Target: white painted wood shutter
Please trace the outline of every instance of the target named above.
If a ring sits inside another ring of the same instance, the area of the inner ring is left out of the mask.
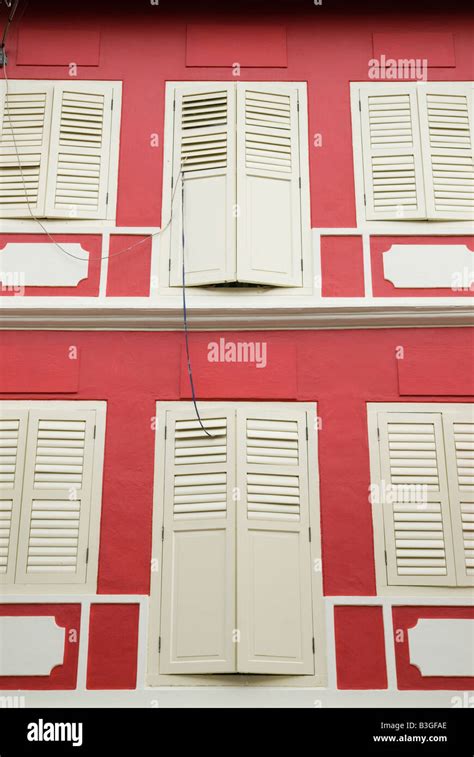
[[[302,286],[302,230],[301,211],[298,89],[288,84],[262,84],[237,83],[237,199],[239,211],[237,223],[237,279],[242,282],[280,286]]]
[[[37,216],[44,215],[51,123],[51,116],[54,84],[50,82],[36,82],[8,81],[8,95],[5,81],[0,84],[0,217],[31,217],[31,213]]]
[[[428,219],[460,219],[472,220],[474,211],[474,123],[472,84],[451,83],[432,83],[418,87],[418,96],[422,145],[424,160],[424,173]]]
[[[403,87],[377,86],[360,89],[360,100],[363,162],[366,216],[367,220],[393,220],[422,219],[426,218],[426,210],[423,179],[423,167],[418,116],[417,85],[409,84]]]
[[[107,213],[113,87],[112,83],[88,82],[56,83],[54,96],[45,216],[53,218],[106,219]]]
[[[174,101],[173,184],[171,188],[171,259],[170,280],[171,286],[182,286],[182,261],[183,245],[181,181],[184,180],[184,236],[186,279],[186,286],[208,285],[234,281],[236,277],[235,242],[236,226],[235,211],[236,196],[235,179],[235,93],[233,84],[196,84],[176,88]]]
[[[381,472],[380,493],[372,507],[383,507],[388,585],[433,585],[456,586],[456,579],[445,456],[441,413],[391,412],[378,414],[378,420]]]
[[[266,411],[263,407],[256,409],[237,409],[238,469],[237,483],[240,497],[237,507],[237,615],[240,638],[238,646],[238,671],[244,673],[289,674],[313,674],[311,575],[308,486],[308,468],[306,434],[306,411],[296,409]]]
[[[29,418],[16,576],[16,582],[23,584],[82,584],[86,582],[94,440],[95,412],[91,410],[61,409],[46,409],[30,410]]]
[[[0,583],[12,584],[14,582],[18,535],[22,496],[23,477],[28,419],[28,410],[8,410],[0,407]]]
[[[162,598],[160,673],[235,673],[236,646],[233,639],[235,624],[235,507],[232,495],[235,484],[235,412],[226,408],[201,411],[202,422],[212,437],[206,435],[196,418],[194,409],[169,412],[166,421],[167,437],[165,466]]]
[[[474,581],[474,406],[467,406],[463,409],[447,410],[443,412],[443,420],[446,449],[446,454],[454,546],[456,564],[457,580],[458,585],[462,586],[473,585]]]

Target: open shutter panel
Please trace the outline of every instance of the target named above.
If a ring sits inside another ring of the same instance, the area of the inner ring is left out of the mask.
[[[235,413],[226,409],[200,412],[205,427],[212,436],[207,436],[196,418],[194,410],[170,412],[167,416],[166,464],[164,502],[163,586],[161,616],[162,640],[160,662],[160,673],[235,673],[235,644],[233,638],[235,623],[235,509],[232,497],[235,473]]]
[[[312,674],[314,670],[312,647],[312,616],[308,497],[308,469],[306,435],[306,413],[300,410],[276,411],[250,410],[244,408],[237,410],[237,436],[238,440],[237,483],[240,494],[237,522],[237,613],[240,635],[237,672],[275,674]]]
[[[373,507],[383,507],[387,560],[388,585],[437,585],[456,586],[456,581],[441,416],[437,414],[415,413],[380,413],[379,418],[381,472],[380,496]]]
[[[235,280],[235,95],[233,85],[222,84],[196,85],[176,90],[174,107],[175,112],[173,164],[171,243],[171,260],[170,283],[174,286],[182,285],[182,256],[184,235],[186,278],[186,286],[211,285]],[[184,214],[182,206],[181,184],[184,180]]]
[[[86,581],[94,437],[95,411],[55,410],[45,410],[30,411],[27,441],[26,458],[16,577],[16,582],[26,584],[43,583],[66,584],[80,584]]]
[[[13,584],[14,579],[18,533],[21,505],[28,412],[20,410],[11,411],[0,408],[0,583],[6,583]]]
[[[464,84],[449,83],[449,85],[431,84],[418,89],[422,143],[424,155],[426,196],[428,217],[432,219],[472,219],[474,210],[474,158],[473,143],[474,137],[473,124],[474,120],[472,90],[472,84]]]
[[[457,578],[458,585],[465,586],[474,584],[474,410],[472,406],[462,410],[448,410],[443,413],[443,420],[446,445],[446,451],[452,522]]]
[[[0,217],[27,217],[44,215],[45,197],[53,95],[53,83],[44,83],[9,81],[7,94],[6,83],[2,83],[0,91]]]
[[[55,89],[54,98],[46,209],[45,215],[49,217],[70,218],[105,219],[107,215],[107,191],[110,153],[111,125],[111,114],[113,89],[111,84],[81,82],[76,84],[58,84]]]
[[[269,84],[264,86],[237,83],[237,199],[239,210],[237,225],[237,277],[238,281],[275,286],[302,286],[302,243],[298,107],[298,93],[296,88]]]
[[[423,173],[416,93],[416,85],[408,85],[402,88],[378,87],[369,89],[361,88],[360,96],[366,214],[367,220],[393,220],[422,219],[426,218],[426,212],[423,181]]]

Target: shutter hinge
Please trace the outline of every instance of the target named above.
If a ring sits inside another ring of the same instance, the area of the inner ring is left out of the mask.
[[[173,189],[174,183],[174,178],[172,175],[171,180],[171,189]]]
[[[378,426],[377,429],[377,438],[380,442],[380,430]]]
[[[164,535],[165,531],[164,526],[162,526],[162,541],[164,541]]]
[[[111,103],[111,111],[113,111],[114,103],[114,98],[112,94]]]
[[[361,101],[359,97],[359,111],[361,111]]]
[[[312,651],[314,655],[315,653],[315,640],[313,636],[312,641]]]
[[[159,637],[158,646],[158,653],[161,653],[161,636]]]
[[[106,195],[106,205],[108,204],[109,198],[109,192],[107,192]]]
[[[85,560],[86,564],[88,564],[89,556],[89,547],[87,547],[86,552]]]
[[[165,424],[164,435],[165,441],[167,437],[167,427]],[[169,270],[171,270],[171,259],[169,262]]]
[[[366,195],[364,192],[364,205],[366,205]]]
[[[309,527],[308,530],[309,538],[309,542],[311,542],[312,541],[311,536],[311,527]]]
[[[309,438],[309,435],[308,426],[306,422],[306,440],[310,439]]]
[[[385,549],[384,554],[385,564],[388,565],[387,555],[387,551]]]
[[[171,270],[171,257],[169,260],[169,263],[168,267],[170,273]],[[166,428],[165,430],[165,440],[166,438]]]
[[[303,271],[303,258],[301,258],[300,263],[301,271]]]
[[[301,175],[299,178],[299,187],[301,190]]]
[[[176,102],[177,101],[173,100],[173,112],[175,112],[176,106]]]
[[[96,436],[96,425],[94,425],[93,433],[93,437],[95,440]]]

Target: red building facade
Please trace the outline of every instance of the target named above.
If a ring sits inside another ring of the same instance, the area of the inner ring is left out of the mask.
[[[379,705],[468,706],[472,681],[473,470],[474,440],[471,305],[472,289],[472,18],[466,14],[381,14],[302,3],[227,11],[160,4],[131,10],[105,6],[87,17],[30,8],[10,28],[2,96],[0,262],[3,328],[0,379],[4,449],[1,613],[9,657],[0,673],[3,696],[25,696],[27,702],[123,704],[216,703],[228,694],[258,705],[268,686],[275,704],[292,701],[304,706]],[[185,345],[181,278],[184,229],[186,298],[192,372],[202,425],[193,408]],[[32,635],[39,641],[28,657],[22,644]]]

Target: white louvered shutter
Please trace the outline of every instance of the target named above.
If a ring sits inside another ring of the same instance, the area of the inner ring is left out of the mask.
[[[206,435],[196,418],[194,409],[167,413],[167,432],[164,495],[164,525],[160,673],[235,673],[235,644],[232,637],[235,624],[235,506],[232,496],[235,483],[235,412],[225,408],[200,412],[203,423],[213,438]]]
[[[428,217],[432,219],[463,219],[472,220],[474,213],[474,119],[472,90],[472,84],[448,83],[450,84],[431,84],[418,88],[418,95],[423,153],[427,209]]]
[[[109,83],[84,82],[55,84],[46,205],[45,216],[53,218],[68,218],[105,219],[107,215],[107,199],[110,150],[113,86]]]
[[[298,106],[298,89],[290,85],[237,83],[237,199],[239,210],[237,225],[237,278],[241,282],[278,286],[302,286],[302,235]]]
[[[0,84],[0,217],[21,217],[40,216],[44,214],[46,187],[53,93],[53,82],[34,82],[8,81],[8,95],[5,81]]]
[[[402,88],[378,85],[368,88],[361,88],[360,93],[361,123],[366,216],[366,220],[393,220],[422,219],[426,218],[426,211],[423,180],[423,171],[416,91],[416,85],[407,85]]]
[[[82,584],[86,582],[94,439],[95,411],[65,410],[30,410],[29,419],[16,577],[16,582],[24,584],[50,583],[59,584]]]
[[[443,421],[446,444],[446,451],[452,522],[457,578],[457,583],[461,586],[472,585],[474,581],[474,409],[472,405],[462,410],[446,410],[443,414]]]
[[[174,103],[173,185],[171,189],[172,202],[170,283],[173,287],[182,285],[183,217],[181,183],[184,179],[184,238],[186,277],[186,286],[208,285],[234,281],[236,276],[235,267],[235,225],[235,89],[232,84],[197,84],[177,88]]]
[[[0,407],[0,583],[7,583],[12,584],[14,580],[17,545],[21,506],[26,438],[28,419],[28,412],[21,410],[8,410]]]
[[[440,413],[380,413],[378,417],[381,470],[380,495],[373,507],[383,507],[388,579],[388,585],[436,585],[455,586],[456,582],[442,424]]]
[[[266,411],[262,407],[254,409],[237,409],[237,437],[238,441],[237,480],[240,497],[237,506],[237,612],[240,637],[238,648],[238,671],[244,673],[281,674],[311,674],[315,671],[312,644],[311,567],[309,533],[308,472],[306,434],[306,412],[296,409]]]

